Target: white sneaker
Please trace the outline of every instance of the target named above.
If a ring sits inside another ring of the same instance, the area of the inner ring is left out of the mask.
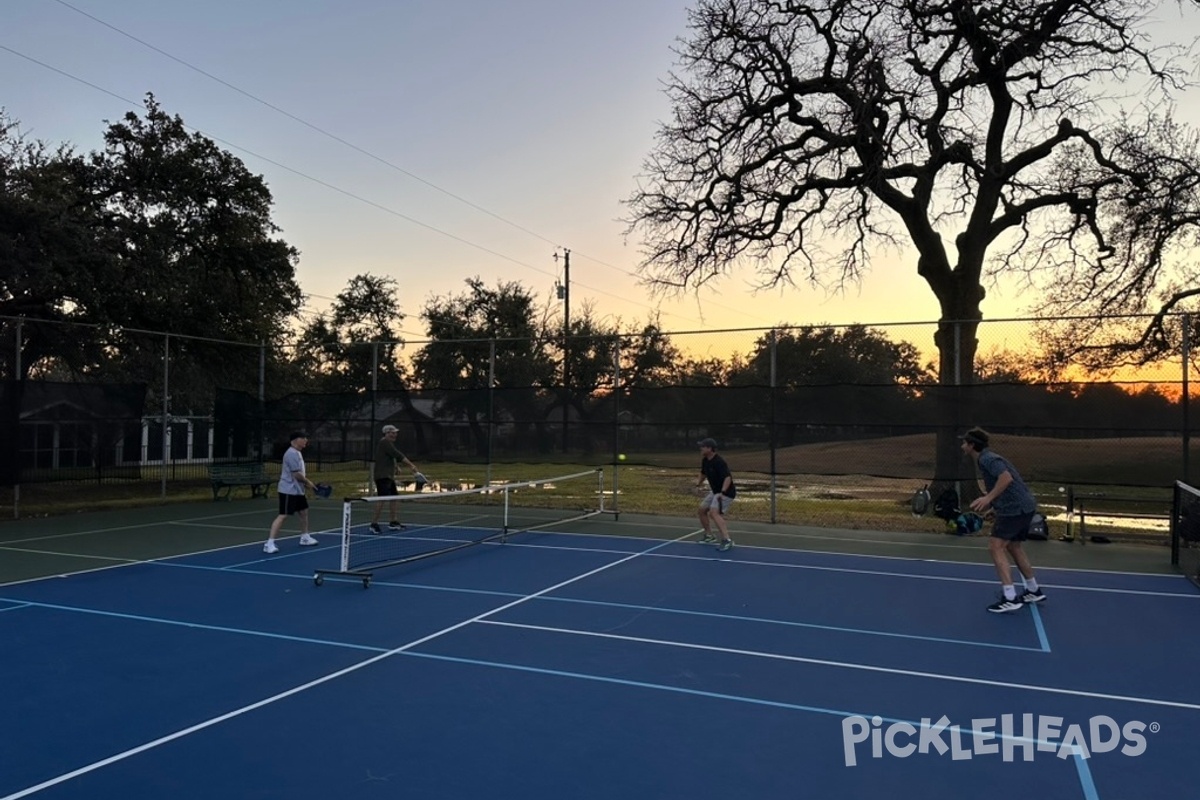
[[[278,548],[274,540],[268,540],[264,545],[263,550],[265,553],[272,554],[278,552]]]
[[[320,544],[315,538],[307,534],[305,534],[300,537],[299,544],[302,546],[312,546]]]

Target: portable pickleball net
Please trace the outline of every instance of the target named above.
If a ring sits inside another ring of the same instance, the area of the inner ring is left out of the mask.
[[[338,567],[315,570],[314,581],[319,587],[327,575],[361,580],[366,588],[376,571],[488,543],[504,543],[516,532],[559,529],[571,523],[606,514],[616,518],[616,508],[606,508],[603,469],[523,481],[490,483],[485,486],[447,491],[409,493],[390,496],[352,496],[344,499]]]

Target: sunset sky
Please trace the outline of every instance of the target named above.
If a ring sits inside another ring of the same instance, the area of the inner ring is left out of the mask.
[[[428,0],[290,0],[283,2],[216,0],[5,0],[0,40],[0,103],[28,136],[89,150],[99,148],[106,121],[138,109],[145,92],[266,177],[276,202],[275,217],[284,238],[302,252],[298,276],[311,310],[319,310],[358,273],[394,276],[400,284],[406,338],[424,335],[417,316],[426,298],[461,293],[467,278],[519,280],[541,298],[551,298],[562,270],[553,253],[570,248],[572,308],[591,301],[602,318],[644,321],[658,308],[666,330],[765,327],[778,323],[879,323],[937,319],[938,310],[909,253],[879,253],[865,282],[840,294],[805,286],[754,293],[751,274],[735,273],[714,291],[657,302],[632,277],[640,252],[618,220],[660,122],[670,114],[661,86],[674,62],[673,44],[686,33],[686,0],[505,0],[499,2]],[[1016,291],[1001,285],[990,290],[984,317],[1016,316],[1026,304]],[[1164,28],[1195,23],[1198,14],[1166,3],[1158,13]]]

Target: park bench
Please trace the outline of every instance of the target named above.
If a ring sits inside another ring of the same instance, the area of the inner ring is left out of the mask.
[[[1065,493],[1067,529],[1065,535],[1057,537],[1063,541],[1071,542],[1077,540],[1083,545],[1090,541],[1105,541],[1107,537],[1088,537],[1087,515],[1117,521],[1127,520],[1138,527],[1158,521],[1166,534],[1171,514],[1171,500],[1169,496],[1161,497],[1125,495],[1116,495],[1101,491],[1081,491],[1073,487],[1066,487]]]
[[[252,497],[267,497],[267,489],[273,481],[266,473],[263,463],[214,463],[209,466],[209,473],[214,497],[214,501],[222,497],[229,500],[233,488],[239,486],[250,486]]]

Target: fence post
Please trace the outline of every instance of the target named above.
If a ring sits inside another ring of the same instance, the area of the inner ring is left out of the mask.
[[[17,436],[17,445],[14,450],[17,457],[15,467],[15,478],[13,488],[13,518],[19,520],[21,463],[20,448],[20,407],[16,411],[17,424],[13,434]],[[23,336],[22,327],[23,319],[18,317],[15,327],[15,346],[13,379],[15,385],[19,385],[22,373],[22,352]]]
[[[494,447],[494,389],[496,381],[495,369],[496,365],[496,339],[494,334],[489,340],[488,403],[486,485],[490,485],[492,481],[492,470]]]
[[[167,467],[169,451],[169,360],[170,333],[166,333],[164,338],[163,382],[162,403],[162,452],[161,475],[161,496],[165,501],[167,494]]]
[[[1184,483],[1191,483],[1190,474],[1190,390],[1189,383],[1190,361],[1190,336],[1191,328],[1190,315],[1185,314],[1182,318],[1182,381],[1181,405],[1182,415],[1182,471]]]
[[[769,336],[770,371],[769,378],[769,453],[770,475],[770,523],[777,523],[777,450],[776,427],[777,363],[777,329],[771,329]]]
[[[371,345],[371,409],[370,432],[367,438],[368,448],[375,442],[375,437],[379,435],[378,428],[378,407],[377,396],[378,388],[379,342],[373,341]],[[373,485],[374,469],[373,465],[369,467],[371,473],[367,482],[368,487]],[[372,461],[373,455],[369,449],[363,454],[365,460]]]
[[[621,451],[620,432],[620,409],[621,381],[620,362],[622,339],[618,335],[615,348],[614,346],[613,367],[613,444],[612,497],[614,513],[619,513],[619,503],[618,499],[620,462],[619,455]],[[603,504],[603,495],[599,500]]]
[[[264,463],[266,459],[266,454],[264,449],[265,387],[266,342],[260,341],[259,348],[258,400],[258,417],[256,429],[257,445],[257,459],[260,463]]]

